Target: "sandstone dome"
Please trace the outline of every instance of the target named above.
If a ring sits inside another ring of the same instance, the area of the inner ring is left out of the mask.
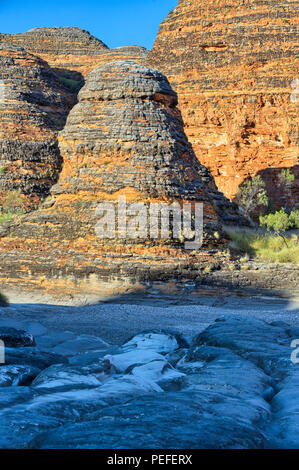
[[[211,256],[204,251],[207,246],[217,247],[225,242],[222,236],[221,223],[239,220],[237,210],[217,189],[210,173],[196,158],[184,132],[182,119],[177,106],[177,97],[165,76],[155,70],[125,60],[108,64],[93,70],[79,94],[79,101],[70,112],[65,126],[59,135],[59,149],[64,164],[58,183],[52,187],[52,200],[48,200],[36,211],[0,228],[0,269],[10,279],[8,283],[39,285],[40,276],[47,277],[44,287],[74,290],[79,282],[81,288],[98,292],[102,282],[141,282],[149,280],[197,278],[199,268],[190,264],[189,254],[183,251],[185,241],[170,235],[153,239],[146,234],[136,239],[116,232],[108,239],[99,237],[96,231],[99,203],[106,203],[116,209],[120,197],[125,197],[128,204],[141,204],[148,209],[152,203],[177,204],[202,202],[204,206],[204,225],[203,258],[207,262]],[[156,258],[156,253],[160,253],[160,262]]]
[[[38,211],[30,215],[30,222],[28,237],[66,241],[90,236],[98,246],[94,231],[97,204],[107,200],[117,204],[119,196],[126,196],[128,202],[143,202],[148,205],[152,202],[165,202],[170,204],[175,201],[189,203],[200,202],[204,203],[204,218],[207,244],[210,240],[217,244],[212,235],[223,221],[235,221],[238,216],[236,209],[217,189],[213,178],[208,169],[199,163],[185,135],[181,115],[177,107],[177,95],[172,89],[166,77],[157,71],[129,61],[119,61],[104,65],[91,72],[79,94],[78,101],[69,114],[65,127],[59,134],[59,149],[63,162],[63,167],[58,183],[50,189],[53,196],[51,207],[43,207]],[[13,233],[26,234],[27,227],[19,226]]]

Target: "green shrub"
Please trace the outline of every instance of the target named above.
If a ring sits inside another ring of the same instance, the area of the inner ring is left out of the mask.
[[[296,210],[291,212],[289,218],[292,228],[297,229],[299,229],[299,210]]]
[[[82,80],[75,80],[61,76],[60,79],[62,81],[66,88],[67,88],[72,92],[77,92],[82,86]]]
[[[291,227],[291,223],[289,215],[282,208],[281,210],[274,213],[268,214],[264,216],[260,216],[260,225],[262,226],[266,226],[267,230],[269,231],[273,231],[277,233],[284,232],[290,229]]]
[[[6,197],[1,198],[0,205],[0,225],[13,219],[18,216],[22,215],[26,212],[25,209],[25,202],[22,196],[21,191],[17,190],[12,191],[8,191],[5,196]]]
[[[19,210],[17,211],[10,211],[2,213],[0,211],[0,225],[4,223],[14,219],[14,218],[22,215],[26,212],[23,210]]]
[[[25,203],[20,190],[12,190],[14,191],[9,191],[7,192],[5,197],[1,199],[1,204],[0,211],[3,213],[7,213],[17,211],[24,210],[25,206]]]

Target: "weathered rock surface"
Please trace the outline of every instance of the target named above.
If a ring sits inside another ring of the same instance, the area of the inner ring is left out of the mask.
[[[37,28],[24,33],[14,34],[0,34],[0,42],[14,44],[27,50],[37,55],[49,63],[52,69],[54,69],[65,85],[69,87],[74,93],[78,92],[84,83],[84,80],[93,69],[106,63],[118,60],[132,60],[139,63],[144,63],[149,52],[145,48],[138,46],[127,46],[110,49],[101,41],[87,31],[74,27],[52,27],[47,28]]]
[[[30,384],[34,379],[41,371],[38,368],[26,365],[10,365],[6,366],[0,366],[0,387],[21,386],[25,386]]]
[[[60,71],[73,72],[72,75],[65,74],[67,78],[79,81],[89,73],[97,64],[97,56],[109,49],[104,43],[86,31],[75,27],[51,27],[47,28],[39,28],[33,29],[27,32],[12,35],[8,34],[4,34],[0,35],[0,42],[7,42],[22,47],[47,61],[51,67]]]
[[[229,211],[235,218],[234,209],[222,195],[218,192],[212,177],[207,169],[198,163],[184,133],[180,114],[176,107],[177,97],[164,76],[154,70],[129,62],[119,61],[96,69],[89,75],[86,85],[79,94],[79,103],[73,109],[59,138],[59,147],[64,160],[63,170],[58,183],[51,191],[56,197],[56,206],[70,194],[91,193],[94,200],[98,194],[98,201],[118,199],[115,195],[124,194],[135,202],[144,202],[146,198],[170,201],[174,199],[192,201],[205,202],[206,219],[217,225],[220,215],[229,219]]]
[[[299,412],[297,394],[299,369],[290,359],[291,350],[290,343],[298,336],[298,328],[293,328],[282,322],[271,324],[243,315],[228,316],[220,318],[206,329],[191,339],[190,344],[178,333],[156,330],[140,333],[120,347],[98,351],[96,340],[93,353],[88,355],[72,351],[71,363],[56,363],[47,368],[40,365],[41,371],[32,383],[20,387],[16,384],[0,387],[0,448],[7,448],[190,448],[298,448],[298,420]],[[7,366],[0,366],[0,377],[5,375]]]
[[[75,102],[58,78],[45,61],[17,47],[0,44],[0,114],[1,118],[0,133],[0,204],[9,191],[19,190],[25,197],[24,205],[30,206],[38,204],[41,199],[49,194],[49,189],[57,180],[61,167],[61,159],[57,143],[57,134],[64,126],[68,111]]]
[[[35,346],[35,341],[33,336],[29,333],[23,330],[18,330],[14,328],[0,327],[0,338],[4,343],[6,347],[30,347]]]
[[[162,23],[153,49],[149,57],[148,64],[156,68],[166,75],[177,92],[187,135],[199,160],[211,170],[218,187],[227,196],[233,199],[240,184],[248,177],[259,174],[265,179],[273,204],[279,207],[285,203],[285,191],[278,183],[278,175],[282,168],[291,168],[297,180],[293,185],[293,202],[299,202],[298,172],[298,61],[296,55],[296,44],[298,19],[296,2],[277,0],[246,0],[239,2],[232,0],[221,1],[205,0],[180,0],[177,6]]]
[[[132,61],[139,64],[144,65],[148,57],[149,52],[146,48],[139,46],[123,46],[121,47],[117,47],[113,49],[105,50],[99,60],[96,65],[101,66],[107,63],[117,61]]]
[[[108,202],[117,209],[119,196],[125,196],[128,203],[144,203],[148,209],[151,203],[189,203],[202,202],[204,206],[204,245],[217,245],[223,242],[221,235],[221,222],[240,221],[236,208],[217,189],[213,178],[208,170],[196,158],[184,132],[180,113],[177,108],[177,96],[164,76],[156,71],[129,61],[121,61],[105,65],[92,71],[79,95],[79,102],[70,112],[65,127],[59,136],[59,149],[64,162],[58,183],[51,190],[54,199],[48,202],[39,210],[2,229],[1,268],[7,277],[15,276],[22,265],[22,277],[33,270],[40,275],[69,270],[74,274],[77,269],[98,272],[98,265],[102,263],[101,256],[106,255],[107,247],[123,255],[133,246],[136,253],[153,246],[160,247],[162,238],[164,244],[174,247],[177,256],[179,247],[183,244],[179,237],[169,240],[162,237],[153,240],[148,237],[149,221],[142,227],[138,237],[133,239],[126,234],[123,238],[116,232],[111,239],[102,239],[96,236],[95,230],[99,217],[96,212],[99,203]],[[119,272],[119,263],[124,271],[129,270],[121,259],[115,269]],[[139,279],[135,267],[131,268],[132,278]],[[111,260],[105,266],[113,276]],[[49,261],[42,260],[42,252],[46,253]],[[87,260],[88,253],[92,258]]]

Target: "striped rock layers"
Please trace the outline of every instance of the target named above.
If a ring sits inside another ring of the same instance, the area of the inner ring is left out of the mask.
[[[48,195],[50,187],[57,181],[61,166],[61,160],[57,143],[57,134],[64,126],[68,112],[74,103],[73,99],[64,87],[57,76],[43,60],[17,47],[1,44],[0,49],[0,193],[0,203],[6,197],[8,192],[17,190],[24,194],[25,204],[29,207],[38,203],[40,199]]]
[[[295,11],[299,4],[291,0],[180,0],[177,6],[162,23],[153,49],[147,63],[166,74],[179,97],[179,103],[185,124],[185,131],[200,161],[210,169],[218,187],[226,196],[233,198],[240,184],[248,177],[260,174],[266,181],[273,205],[280,207],[285,201],[285,191],[277,182],[282,168],[291,168],[297,180],[293,185],[293,203],[298,202],[298,105],[299,101],[298,82],[298,16]]]
[[[47,61],[51,67],[60,71],[65,71],[67,79],[67,72],[72,71],[73,75],[69,75],[69,79],[75,80],[79,81],[82,76],[86,76],[96,65],[97,56],[109,49],[103,42],[93,36],[87,31],[74,27],[52,27],[48,28],[36,28],[24,33],[14,34],[4,34],[0,35],[0,42],[7,42],[22,47]]]

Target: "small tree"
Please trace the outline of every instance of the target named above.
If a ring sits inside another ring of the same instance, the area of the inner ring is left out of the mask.
[[[286,198],[286,202],[285,209],[288,213],[290,207],[291,191],[292,185],[295,179],[295,177],[293,173],[291,173],[290,169],[283,169],[278,177],[280,186],[284,187]]]
[[[252,213],[260,206],[267,207],[269,202],[266,190],[266,184],[259,175],[245,181],[240,185],[236,197],[236,201],[239,206],[243,209],[245,215],[249,218]]]

